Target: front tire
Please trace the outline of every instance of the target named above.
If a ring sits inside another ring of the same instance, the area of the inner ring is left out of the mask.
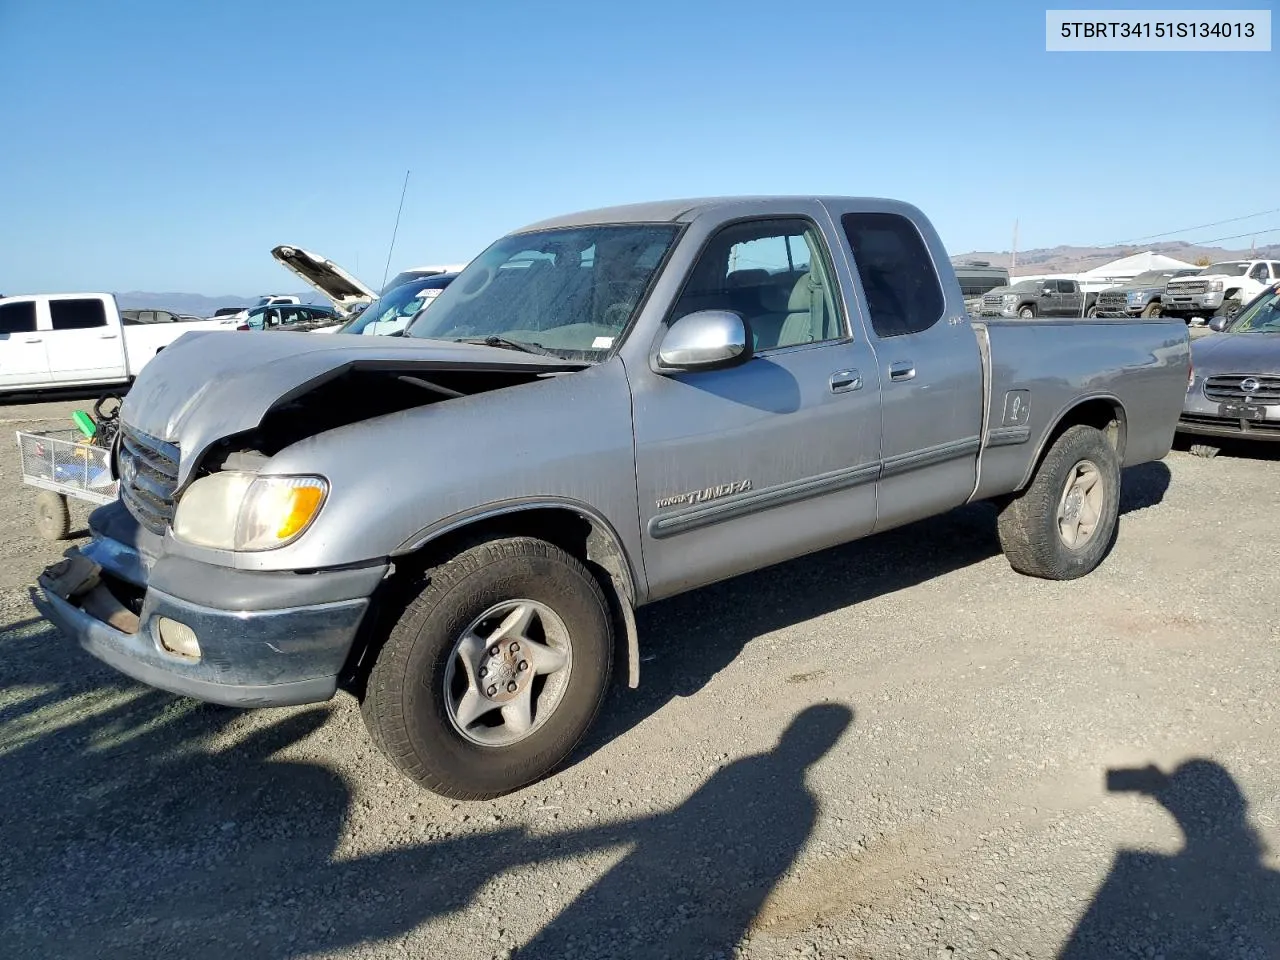
[[[1011,568],[1026,575],[1057,580],[1074,579],[1088,574],[1100,564],[1114,541],[1118,518],[1120,474],[1117,454],[1099,430],[1081,424],[1068,428],[1049,449],[1029,486],[1006,504],[1000,512],[998,522],[999,539]]]
[[[562,763],[594,722],[609,684],[613,650],[611,611],[600,584],[578,560],[556,546],[537,539],[522,537],[485,541],[430,571],[423,589],[401,615],[375,661],[362,701],[362,713],[374,742],[406,777],[434,792],[455,799],[487,799],[503,795],[542,777]]]
[[[1023,306],[1018,313],[1019,318],[1024,319],[1033,319],[1036,315],[1036,309],[1032,306]]]
[[[1225,317],[1228,321],[1233,320],[1242,308],[1242,303],[1240,299],[1236,298],[1232,298],[1224,301],[1222,305],[1214,312],[1213,317]]]
[[[1153,318],[1162,316],[1162,308],[1160,302],[1153,302],[1144,307],[1140,315],[1145,318]]]

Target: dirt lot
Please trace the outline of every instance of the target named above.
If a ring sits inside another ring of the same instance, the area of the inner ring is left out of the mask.
[[[124,680],[42,626],[28,602],[28,584],[62,547],[35,539],[12,441],[0,446],[6,509],[0,519],[0,941],[5,957],[541,957],[1137,957],[1280,957],[1280,760],[1277,756],[1280,507],[1275,459],[1226,454],[1210,462],[1183,454],[1126,472],[1120,537],[1114,553],[1095,575],[1068,584],[1016,576],[998,553],[991,511],[982,505],[673,600],[641,612],[642,689],[617,692],[592,739],[561,774],[496,803],[458,804],[415,790],[372,750],[350,698],[311,708],[242,713],[174,698]],[[61,402],[0,407],[0,425],[10,429],[65,415],[76,404]]]

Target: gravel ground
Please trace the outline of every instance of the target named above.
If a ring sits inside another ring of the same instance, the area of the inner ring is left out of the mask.
[[[199,704],[136,686],[69,645],[36,619],[26,592],[38,571],[64,548],[33,537],[33,490],[20,485],[14,444],[0,444],[0,471],[10,508],[0,520],[0,952],[6,957],[243,958],[344,957],[554,958],[1217,957],[1280,957],[1279,761],[1276,756],[1278,603],[1271,557],[1280,527],[1275,458],[1240,450],[1207,462],[1176,451],[1167,461],[1126,471],[1119,545],[1095,575],[1066,584],[1016,576],[998,553],[991,510],[980,505],[642,610],[642,688],[614,695],[601,725],[563,773],[498,802],[459,805],[416,790],[372,750],[350,697],[317,707],[243,713]],[[0,407],[0,426],[32,427],[77,405],[64,401]]]

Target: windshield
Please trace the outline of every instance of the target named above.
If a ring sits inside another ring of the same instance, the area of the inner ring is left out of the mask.
[[[408,336],[458,341],[497,338],[567,359],[602,360],[631,320],[680,228],[670,224],[628,224],[579,227],[513,235],[499,240],[474,261],[406,330]]]
[[[1152,271],[1140,274],[1132,279],[1129,283],[1133,286],[1162,286],[1175,275],[1173,271]]]
[[[424,281],[419,280],[401,284],[370,304],[337,332],[348,334],[384,334],[403,327],[420,310],[438,296],[451,281],[451,277],[439,277]]]
[[[1013,284],[1009,289],[1013,291],[1024,292],[1039,290],[1044,281],[1028,280],[1024,280]]]
[[[1244,275],[1248,266],[1247,262],[1227,262],[1225,263],[1213,264],[1202,269],[1198,275],[1213,275],[1240,276]]]
[[[1243,310],[1228,328],[1230,333],[1280,333],[1280,284],[1260,296]]]

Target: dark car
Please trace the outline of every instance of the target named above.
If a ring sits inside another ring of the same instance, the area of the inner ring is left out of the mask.
[[[1147,271],[1125,282],[1101,291],[1097,296],[1097,315],[1103,317],[1141,316],[1146,317],[1161,316],[1161,298],[1169,281],[1175,278],[1192,275],[1199,272],[1199,268],[1191,268]]]
[[[1085,310],[1085,298],[1077,281],[1060,279],[1021,280],[1009,286],[995,288],[982,296],[981,316],[1029,319],[1039,317],[1081,317]]]
[[[256,307],[250,310],[247,317],[236,329],[241,330],[281,330],[305,332],[326,326],[335,326],[342,322],[342,318],[333,308],[310,305],[276,304]]]

